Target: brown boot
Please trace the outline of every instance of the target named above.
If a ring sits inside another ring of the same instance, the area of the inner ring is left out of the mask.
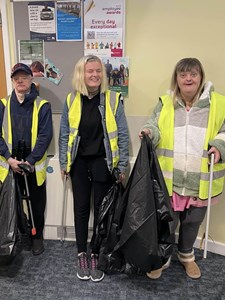
[[[155,270],[153,270],[150,272],[146,273],[147,277],[149,277],[149,278],[154,280],[160,278],[162,274],[162,271],[166,269],[170,266],[171,258],[171,256],[170,256],[166,263],[160,268]]]
[[[154,280],[159,278],[161,277],[163,268],[159,268],[159,269],[151,271],[151,272],[146,273],[147,277],[149,277],[149,278]]]
[[[184,267],[187,275],[191,278],[193,279],[197,279],[201,277],[201,272],[198,266],[195,261],[194,251],[191,252],[193,253],[184,253],[178,252],[178,258],[180,262]]]

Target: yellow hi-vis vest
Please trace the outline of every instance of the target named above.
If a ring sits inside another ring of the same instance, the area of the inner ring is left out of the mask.
[[[10,96],[8,100],[8,102],[5,98],[1,99],[5,107],[3,122],[2,130],[2,134],[4,139],[7,144],[10,153],[12,153],[12,130],[10,110]],[[38,131],[38,115],[39,111],[43,104],[44,104],[48,101],[41,99],[39,96],[34,102],[32,120],[32,126],[31,130],[32,136],[31,145],[32,149],[33,149],[36,143]],[[45,153],[41,160],[35,163],[35,167],[37,182],[38,186],[42,185],[44,182],[46,178],[46,166],[47,152],[45,152]],[[7,176],[8,174],[9,169],[9,165],[4,157],[0,155],[0,181],[3,182]]]
[[[174,135],[174,107],[172,99],[169,95],[166,95],[161,97],[163,105],[162,111],[161,111],[158,123],[161,136],[160,142],[157,150],[159,162],[163,173],[169,194],[171,197],[173,190],[173,157]],[[206,134],[203,153],[207,154],[209,141],[214,139],[221,127],[224,121],[225,117],[225,97],[215,92],[212,92],[211,97],[210,108],[208,122],[208,126]],[[205,201],[208,197],[209,179],[209,174],[208,155],[203,155],[201,161],[201,170],[199,192],[199,198]],[[223,192],[225,168],[225,163],[218,163],[214,165],[213,174],[212,192],[211,197],[215,196]]]
[[[68,94],[67,99],[68,112],[69,126],[70,130],[69,135],[67,151],[67,172],[69,172],[72,164],[75,158],[76,152],[75,148],[77,149],[79,142],[79,138],[78,133],[81,116],[82,105],[81,102],[81,97],[80,93],[76,92],[76,95],[72,94],[73,93]],[[117,166],[119,161],[118,136],[117,123],[116,125],[115,116],[119,102],[119,93],[111,93],[108,89],[105,94],[105,114],[107,135],[108,135],[112,157],[112,164],[113,168]]]

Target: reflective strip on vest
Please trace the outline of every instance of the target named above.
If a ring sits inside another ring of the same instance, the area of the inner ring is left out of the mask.
[[[163,149],[157,149],[157,154],[158,156],[162,156],[171,157],[172,159],[173,155],[173,150]]]
[[[71,166],[74,159],[76,155],[77,149],[79,143],[78,132],[81,116],[81,98],[80,93],[77,92],[75,95],[71,93],[67,96],[68,117],[69,121],[69,136],[67,150],[67,172],[70,172]],[[117,167],[119,160],[118,137],[117,125],[115,120],[115,116],[119,102],[119,93],[110,93],[110,91],[106,91],[105,96],[105,108],[106,128],[109,139],[112,156],[112,163],[113,167]]]
[[[10,103],[10,98],[9,96],[8,101],[6,99],[2,99],[3,104],[5,105],[5,109],[4,113],[3,122],[4,139],[7,144],[10,154],[12,151],[12,130],[11,126]],[[34,102],[32,121],[32,139],[31,143],[32,149],[33,149],[36,143],[38,131],[38,114],[40,109],[47,101],[42,99],[39,96]],[[38,186],[42,185],[46,178],[46,166],[47,152],[46,152],[40,161],[36,162],[35,165],[36,174],[37,182]],[[0,181],[3,182],[7,176],[9,168],[9,165],[6,160],[3,156],[0,156]]]
[[[39,162],[35,164],[35,168],[36,172],[41,172],[46,169],[46,158],[45,160],[39,161]]]
[[[160,114],[159,121],[159,127],[161,135],[161,140],[163,140],[159,145],[157,151],[159,153],[159,161],[166,183],[168,191],[170,196],[172,195],[173,187],[173,154],[174,132],[174,108],[172,99],[168,95],[164,95],[166,96],[161,97],[163,105],[162,110]],[[199,190],[199,198],[205,201],[208,197],[209,177],[208,152],[208,146],[209,140],[213,140],[218,133],[224,121],[225,115],[225,97],[217,93],[213,92],[211,95],[211,100],[209,116],[208,126],[205,139],[204,148],[201,165],[200,183]],[[223,189],[224,182],[225,168],[225,163],[218,163],[214,165],[213,176],[212,197],[222,193]]]
[[[8,163],[5,161],[0,160],[0,166],[6,169],[8,168]]]

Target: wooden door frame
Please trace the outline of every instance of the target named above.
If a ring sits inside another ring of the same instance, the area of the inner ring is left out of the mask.
[[[7,92],[6,78],[5,73],[5,61],[4,56],[3,43],[2,26],[0,23],[0,63],[1,61],[0,66],[1,81],[0,90],[0,98],[6,97],[8,93]]]
[[[7,94],[10,94],[12,90],[12,86],[11,79],[10,77],[12,64],[11,59],[10,40],[9,35],[9,31],[8,24],[14,23],[9,19],[7,12],[7,8],[10,9],[12,4],[12,3],[7,4],[7,0],[1,0],[0,3],[0,8],[2,20],[2,28],[3,46],[4,53],[5,69],[6,80]]]

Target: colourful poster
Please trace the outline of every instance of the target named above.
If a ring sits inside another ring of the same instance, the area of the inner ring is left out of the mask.
[[[32,40],[36,39],[37,40],[43,40],[48,42],[55,41],[56,39],[55,18],[55,2],[51,1],[41,2],[42,1],[39,1],[35,2],[29,2],[28,5],[29,22],[30,32],[30,39]]]
[[[125,4],[124,0],[84,0],[84,45],[85,55],[91,54],[96,55],[103,57],[109,56],[114,57],[119,57],[123,56],[124,41],[123,43],[124,36],[125,24],[124,20],[125,10]]]
[[[56,3],[57,15],[57,23],[56,27],[57,29],[57,41],[80,41],[83,39],[82,32],[83,31],[82,24],[83,24],[82,19],[82,8],[81,1],[69,1],[71,2],[63,1],[57,1]]]
[[[128,94],[129,76],[129,58],[127,57],[102,57],[102,60],[104,64],[106,69],[106,73],[108,80],[109,89],[120,93],[125,96]]]

